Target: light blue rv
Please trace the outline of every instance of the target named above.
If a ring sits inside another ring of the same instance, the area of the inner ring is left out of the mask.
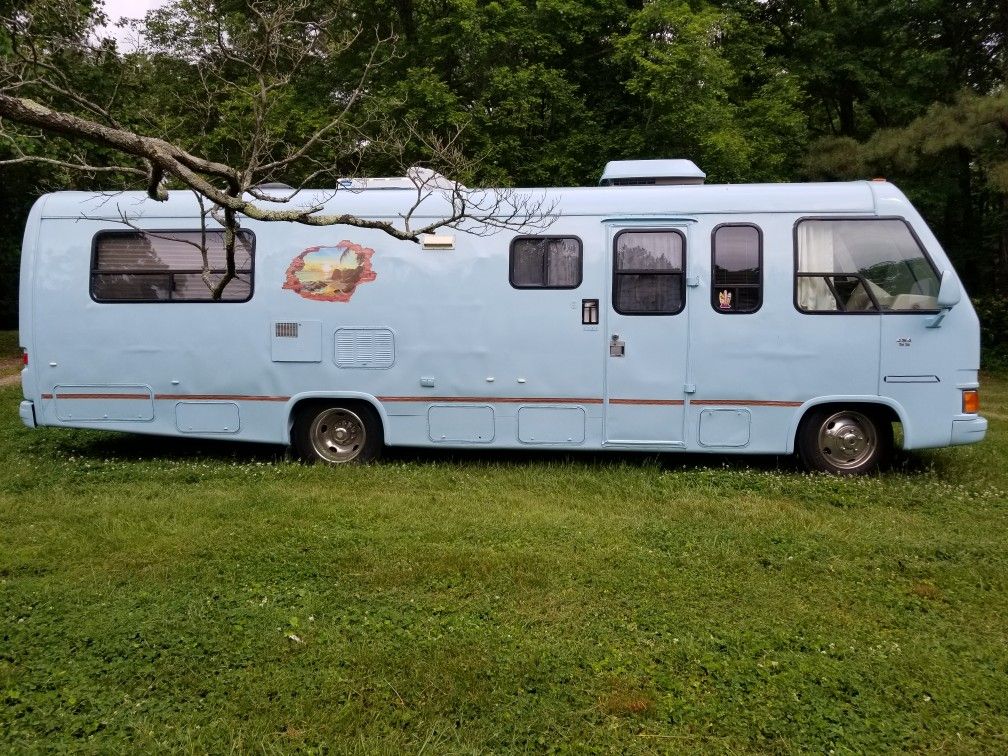
[[[173,192],[165,203],[142,195],[60,192],[40,198],[27,221],[20,282],[20,336],[25,355],[20,412],[25,424],[290,444],[304,458],[335,463],[372,460],[384,446],[673,451],[800,455],[808,468],[848,475],[877,469],[892,449],[896,423],[906,449],[967,444],[983,440],[988,422],[978,414],[979,322],[944,251],[900,190],[885,181],[809,184],[709,185],[690,161],[627,161],[608,164],[600,186],[537,190],[556,215],[549,227],[484,234],[448,228],[421,244],[396,240],[380,231],[347,226],[317,227],[246,220],[239,240],[236,278],[216,302],[201,279],[199,208],[190,192]],[[363,183],[354,191],[306,193],[305,200],[364,218],[395,220],[417,199],[415,190],[394,180]],[[206,245],[215,268],[223,268],[221,232],[210,229]],[[433,219],[446,213],[442,198],[428,197],[416,213]]]

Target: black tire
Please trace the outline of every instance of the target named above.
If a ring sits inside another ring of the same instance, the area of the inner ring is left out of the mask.
[[[333,464],[366,463],[377,459],[383,447],[382,426],[378,414],[369,404],[361,402],[340,403],[312,403],[301,408],[296,414],[292,431],[292,443],[297,456],[305,462]]]
[[[864,407],[845,407],[831,406],[812,409],[803,420],[798,432],[797,449],[802,462],[809,471],[820,471],[842,476],[872,473],[891,461],[894,446],[891,422],[880,413]]]

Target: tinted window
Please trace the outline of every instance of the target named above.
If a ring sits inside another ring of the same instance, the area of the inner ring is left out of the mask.
[[[751,225],[727,225],[716,228],[712,236],[712,305],[716,311],[723,313],[752,313],[760,308],[762,297],[762,254],[760,229]]]
[[[211,289],[203,279],[203,234],[198,231],[137,232],[103,232],[96,237],[91,274],[91,294],[94,299],[105,302],[182,301],[211,301]],[[235,255],[236,277],[225,288],[221,301],[247,301],[251,295],[254,248],[254,237],[250,232],[240,231],[236,243]],[[216,284],[226,272],[226,257],[223,230],[206,231],[206,251],[211,272],[211,283]]]
[[[615,310],[622,314],[674,314],[680,312],[684,305],[684,239],[680,233],[673,231],[626,231],[618,234],[615,241],[614,260],[613,305]]]
[[[519,237],[512,240],[510,252],[510,280],[513,287],[520,288],[577,288],[582,282],[582,250],[581,241],[575,237],[543,237]]]
[[[799,222],[796,228],[797,260],[796,302],[800,310],[808,312],[867,312],[936,311],[939,280],[936,272],[907,225],[898,219],[852,219],[848,220],[807,220]]]

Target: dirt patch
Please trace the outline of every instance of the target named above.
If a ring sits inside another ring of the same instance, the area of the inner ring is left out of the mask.
[[[942,595],[941,591],[936,587],[928,582],[920,581],[915,581],[911,587],[911,592],[917,597],[934,601],[941,599]]]
[[[22,365],[20,357],[5,357],[0,359],[0,386],[5,386],[17,383],[20,379],[20,372]]]
[[[17,378],[22,366],[22,361],[20,356],[14,357],[5,356],[0,358],[0,381],[0,385],[7,385],[4,379],[11,378]]]
[[[652,695],[638,686],[622,681],[614,681],[611,685],[611,689],[599,698],[598,705],[602,712],[611,716],[624,717],[645,714],[653,709],[655,702]]]

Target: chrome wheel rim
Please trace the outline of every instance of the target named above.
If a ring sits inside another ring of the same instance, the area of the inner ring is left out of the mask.
[[[862,464],[874,454],[879,443],[873,422],[863,413],[848,410],[836,413],[827,418],[821,426],[818,438],[819,449],[826,460],[833,466],[839,469],[848,469],[857,467]]]
[[[359,416],[350,410],[342,408],[330,408],[318,414],[312,421],[309,432],[309,437],[313,450],[320,459],[334,463],[343,463],[351,461],[360,455],[366,441],[366,433],[364,424]]]

